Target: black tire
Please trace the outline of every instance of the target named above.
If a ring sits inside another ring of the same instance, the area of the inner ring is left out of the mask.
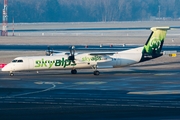
[[[10,76],[14,76],[14,74],[12,73],[10,73]]]
[[[99,71],[94,71],[94,75],[99,75],[100,74]]]
[[[77,70],[75,69],[73,70],[71,70],[72,75],[73,74],[77,74]]]

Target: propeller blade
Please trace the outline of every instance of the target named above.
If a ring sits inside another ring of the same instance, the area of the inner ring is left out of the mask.
[[[54,52],[54,51],[52,47],[52,53],[51,51],[52,57]]]
[[[73,51],[73,56],[75,53],[75,46],[72,47]]]
[[[51,55],[51,51],[49,46],[47,46],[48,50],[46,51],[46,55],[49,56]]]
[[[50,48],[51,47],[47,46],[48,48],[49,53],[50,52]]]
[[[72,48],[73,47],[69,46],[70,52],[71,57],[72,55]]]

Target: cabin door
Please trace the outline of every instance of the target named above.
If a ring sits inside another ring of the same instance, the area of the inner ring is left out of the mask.
[[[33,58],[32,60],[30,57],[28,64],[30,70],[33,70],[34,68]]]

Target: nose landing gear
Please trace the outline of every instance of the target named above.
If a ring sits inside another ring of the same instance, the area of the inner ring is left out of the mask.
[[[14,75],[11,71],[9,75],[11,76],[15,76]]]

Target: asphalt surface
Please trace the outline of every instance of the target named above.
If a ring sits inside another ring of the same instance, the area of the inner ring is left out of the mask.
[[[71,29],[28,29],[14,30],[16,32],[30,32],[45,31],[94,31],[98,30],[96,31],[101,30],[144,30],[152,28],[150,27],[122,27],[120,28],[79,28],[75,29],[77,28]],[[177,27],[169,27],[172,29],[179,29],[180,27],[179,26]],[[10,32],[12,32],[12,30],[7,30]]]
[[[125,27],[123,28],[79,28],[75,29],[77,28],[71,29],[28,29],[14,30],[16,32],[30,32],[45,31],[92,31],[107,30],[143,30],[150,29],[150,27]],[[173,28],[177,28],[175,29],[179,28],[180,28],[180,27],[170,27]],[[12,32],[12,30],[9,30],[7,31]]]
[[[75,47],[76,51],[96,51],[94,52],[101,51],[121,51],[135,48],[145,46],[143,45],[128,45],[123,47],[123,45],[113,45],[111,48],[110,45],[102,45],[102,47],[99,46],[101,45],[88,45],[86,49],[85,45],[76,45]],[[0,45],[0,50],[17,51],[23,51],[21,50],[30,51],[41,51],[48,50],[48,45]],[[65,51],[69,51],[69,46],[73,46],[71,45],[51,45],[49,46],[52,51],[52,49],[54,50]],[[162,50],[165,51],[176,51],[180,52],[180,46],[163,46]]]
[[[100,70],[101,74],[99,76],[95,76],[92,74],[92,70],[78,70],[78,74],[74,75],[71,75],[69,70],[65,71],[41,71],[37,74],[36,72],[23,72],[15,73],[15,77],[11,77],[6,73],[0,72],[0,120],[22,120],[36,120],[47,119],[60,120],[66,119],[81,120],[87,119],[117,120],[121,119],[124,120],[128,119],[133,120],[145,119],[150,120],[161,119],[165,120],[174,119],[180,119],[180,84],[179,80],[180,74],[180,69],[156,70],[143,70],[133,69],[130,67],[120,69],[116,69]]]

